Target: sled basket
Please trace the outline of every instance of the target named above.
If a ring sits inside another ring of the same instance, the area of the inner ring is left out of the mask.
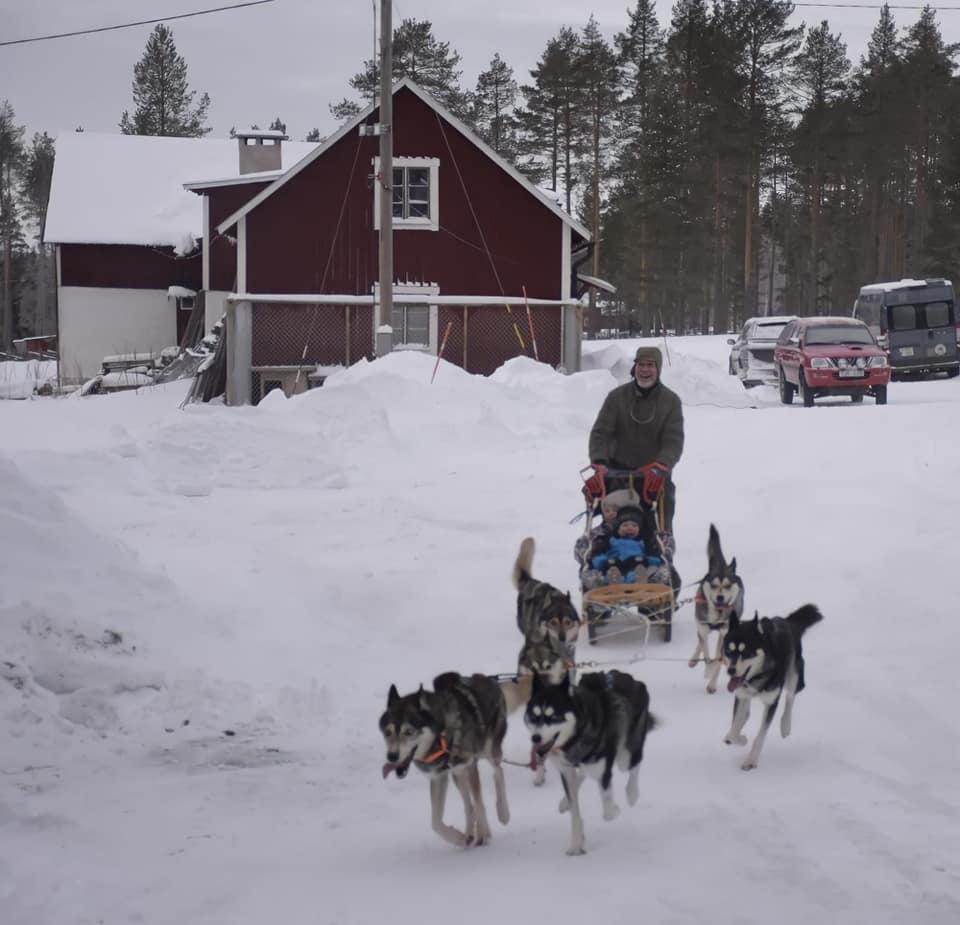
[[[582,593],[582,613],[587,626],[588,640],[591,645],[604,636],[603,627],[614,617],[631,622],[639,622],[644,633],[644,647],[647,644],[652,626],[663,626],[664,641],[670,641],[672,633],[672,618],[675,601],[672,587],[664,584],[634,583],[623,583],[601,586]]]

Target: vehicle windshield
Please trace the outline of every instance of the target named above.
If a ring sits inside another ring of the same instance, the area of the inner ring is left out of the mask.
[[[875,343],[871,334],[867,328],[853,325],[821,325],[808,328],[805,335],[805,344],[810,345],[831,345],[844,344],[871,345]]]
[[[772,340],[776,340],[786,325],[786,321],[780,323],[758,324],[755,329],[752,336],[753,339]]]

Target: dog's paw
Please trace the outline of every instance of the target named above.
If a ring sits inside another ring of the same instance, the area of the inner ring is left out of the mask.
[[[688,662],[688,668],[695,668],[699,660],[698,657],[691,657]]]
[[[573,844],[567,849],[566,854],[568,856],[577,856],[586,854],[585,846],[581,843],[577,844]]]
[[[561,798],[561,799],[558,805],[558,812],[561,814],[568,812],[570,808],[569,799],[565,796]]]
[[[728,733],[724,738],[724,742],[729,745],[746,745],[748,740],[744,734],[736,735],[732,733]]]
[[[619,806],[614,801],[608,801],[603,808],[603,817],[605,821],[611,821],[619,816],[620,812]]]
[[[781,716],[780,726],[782,738],[787,738],[791,732],[791,718],[787,713]]]
[[[740,766],[742,770],[747,771],[754,769],[758,766],[757,761],[749,757],[742,762]]]
[[[545,783],[546,777],[546,765],[540,765],[535,769],[533,781],[534,786],[541,786]]]
[[[717,690],[717,686],[715,682],[712,682],[706,686],[706,692],[710,694],[714,694]]]
[[[639,792],[638,783],[636,778],[631,778],[626,789],[626,798],[629,806],[633,806],[637,803]]]

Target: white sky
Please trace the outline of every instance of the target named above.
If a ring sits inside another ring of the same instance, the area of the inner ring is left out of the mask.
[[[336,128],[328,113],[328,104],[352,93],[347,81],[374,52],[373,7],[379,0],[278,0],[269,5],[169,22],[178,50],[186,59],[191,87],[212,97],[208,122],[217,137],[255,122],[264,127],[279,114],[294,139],[301,140],[316,125],[324,135]],[[93,131],[117,131],[123,109],[133,110],[131,88],[134,64],[141,58],[152,25],[25,45],[0,47],[0,98],[7,97],[30,134],[43,129],[52,134],[81,125]],[[463,84],[471,88],[496,51],[512,66],[521,83],[562,24],[582,28],[592,10],[608,39],[625,26],[630,0],[597,0],[587,5],[564,0],[486,0],[480,4],[456,0],[397,0],[394,6],[394,24],[407,17],[432,21],[435,35],[462,54]],[[0,0],[0,21],[4,40],[154,18],[222,5],[196,0]],[[815,23],[826,17],[846,39],[850,58],[855,64],[879,15],[878,10],[799,8],[794,20]],[[941,21],[946,41],[960,40],[960,12],[943,11]],[[916,11],[898,10],[894,17],[902,25],[916,20]],[[660,18],[669,18],[669,4],[660,0]]]
[[[485,849],[456,850],[431,833],[425,778],[380,779],[385,750],[376,725],[391,681],[406,693],[443,671],[511,672],[520,646],[510,572],[522,537],[537,538],[533,575],[577,594],[573,549],[588,431],[606,392],[625,377],[636,341],[586,343],[586,371],[569,377],[519,357],[484,379],[442,362],[432,386],[433,356],[404,352],[333,375],[322,388],[288,401],[276,392],[258,408],[179,407],[186,383],[103,397],[0,401],[0,884],[3,925],[334,925],[406,924],[441,917],[466,925],[505,922],[778,925],[955,925],[960,919],[957,678],[956,541],[960,491],[960,380],[894,383],[885,407],[843,399],[782,407],[772,387],[746,391],[726,371],[729,348],[722,337],[672,338],[664,378],[683,398],[687,444],[677,469],[677,562],[687,599],[705,569],[708,526],[714,522],[745,583],[747,611],[782,615],[809,601],[825,616],[804,638],[807,687],[798,697],[789,739],[774,724],[756,770],[740,771],[745,749],[725,745],[732,695],[705,693],[702,668],[686,667],[696,640],[690,601],[677,612],[672,643],[652,640],[643,661],[636,632],[578,646],[577,659],[629,670],[647,684],[660,725],[647,740],[636,807],[626,806],[622,773],[613,773],[620,818],[604,823],[595,782],[581,789],[588,855],[566,858],[571,822],[556,811],[562,788],[553,767],[540,789],[523,766],[504,769],[512,819],[505,828],[494,820],[490,769],[480,768],[495,838]],[[512,716],[505,745],[507,760],[524,762],[531,747],[519,715]],[[451,791],[446,820],[462,826],[462,807]],[[756,706],[745,733],[755,735]]]

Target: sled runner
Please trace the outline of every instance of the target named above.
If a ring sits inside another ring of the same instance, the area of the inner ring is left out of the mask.
[[[662,628],[664,641],[670,642],[672,634],[672,619],[675,606],[675,583],[635,582],[612,582],[592,587],[581,586],[582,600],[581,613],[587,628],[589,644],[594,644],[605,636],[620,635],[623,629],[615,628],[613,624],[628,627],[632,624],[643,630],[645,647],[654,627]],[[600,511],[607,489],[626,487],[640,498],[641,494],[637,489],[642,481],[642,475],[632,470],[607,470],[605,492],[599,496],[591,494],[584,488],[587,508],[586,515],[585,537],[591,535],[595,518]],[[662,493],[653,506],[631,501],[631,506],[639,507],[655,520],[658,537],[662,533],[664,524],[663,499]],[[656,549],[672,576],[676,575],[672,565],[672,550]],[[581,471],[581,476],[590,471],[589,467]]]

